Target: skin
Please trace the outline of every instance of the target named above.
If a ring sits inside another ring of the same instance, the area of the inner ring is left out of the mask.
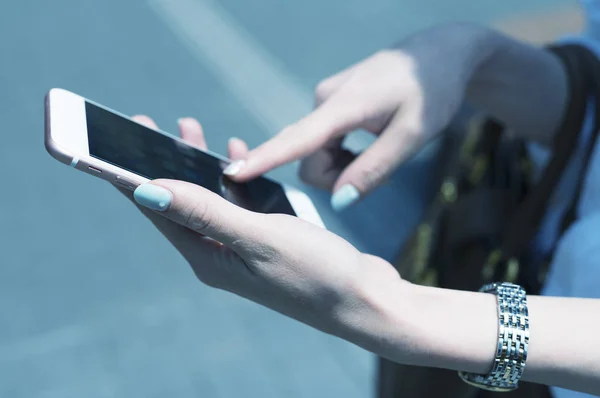
[[[393,48],[384,50],[320,82],[315,91],[316,109],[304,118],[283,129],[280,134],[248,153],[239,172],[230,177],[237,181],[246,181],[290,161],[302,159],[301,176],[308,183],[335,192],[348,183],[353,186],[364,196],[383,182],[400,165],[449,124],[465,99],[502,120],[518,134],[548,144],[560,119],[565,100],[566,82],[562,65],[554,56],[544,50],[517,42],[488,29],[466,24],[453,24],[434,28],[414,35]],[[343,136],[360,127],[378,136],[375,143],[356,158],[341,147]]]
[[[379,355],[401,363],[485,373],[490,370],[497,340],[497,304],[494,295],[415,286],[405,281],[386,260],[359,252],[349,243],[334,234],[295,217],[260,214],[241,209],[197,185],[171,180],[156,180],[149,183],[170,193],[170,204],[159,212],[137,206],[188,261],[200,280],[210,286],[235,293],[327,333],[343,338]],[[447,125],[465,97],[505,119],[515,132],[542,142],[550,142],[566,100],[566,79],[560,63],[548,53],[513,41],[485,29],[468,25],[448,25],[420,33],[391,50],[386,50],[324,81],[317,89],[317,110],[250,153],[242,141],[230,139],[229,154],[233,160],[246,160],[246,165],[235,178],[243,181],[280,164],[309,155],[304,162],[304,178],[329,190],[350,182],[364,194],[378,185],[387,175]],[[531,345],[523,379],[600,395],[600,344],[596,343],[600,321],[590,314],[600,314],[600,300],[529,296]],[[340,149],[339,140],[346,132],[364,126],[379,137],[374,145],[353,161]],[[202,127],[192,118],[179,120],[181,136],[195,146],[206,148]],[[149,117],[139,116],[135,118],[150,127],[157,127]],[[328,167],[334,171],[322,173]]]

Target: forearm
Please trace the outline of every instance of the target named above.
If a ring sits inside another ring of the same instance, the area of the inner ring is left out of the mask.
[[[468,292],[416,286],[401,281],[396,289],[383,289],[372,293],[368,301],[377,319],[366,323],[360,333],[355,335],[358,344],[380,355],[401,363],[486,374],[491,370],[498,338],[498,317],[496,296],[492,294]],[[530,345],[523,380],[562,387],[600,395],[600,300],[530,296],[528,300],[530,319]]]
[[[487,57],[476,69],[467,88],[467,101],[503,121],[519,135],[546,144],[550,144],[554,133],[558,128],[567,100],[567,79],[565,71],[559,59],[546,50],[529,45],[507,37],[497,32],[487,30],[480,33],[485,36],[481,43],[480,52]]]

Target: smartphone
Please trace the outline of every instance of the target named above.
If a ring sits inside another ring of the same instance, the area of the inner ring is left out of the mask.
[[[117,112],[64,89],[54,88],[45,97],[45,145],[48,152],[57,160],[74,168],[132,191],[139,185],[158,178],[177,179],[203,186],[235,204],[252,211],[264,213],[278,213],[296,216],[324,228],[322,220],[309,197],[297,189],[276,182],[266,177],[260,177],[245,183],[235,183],[223,175],[223,170],[231,161],[217,154],[199,149],[167,133],[146,127]]]

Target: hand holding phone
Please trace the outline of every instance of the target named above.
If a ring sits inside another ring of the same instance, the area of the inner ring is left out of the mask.
[[[132,120],[63,90],[52,90],[47,98],[46,143],[49,152],[61,162],[135,192],[133,196],[141,210],[185,258],[201,281],[211,286],[232,292],[321,330],[349,340],[368,348],[370,343],[363,338],[365,325],[380,323],[381,297],[395,297],[407,287],[393,267],[383,259],[361,253],[348,242],[323,228],[317,213],[309,199],[304,194],[261,177],[241,186],[234,185],[233,196],[228,198],[216,183],[222,175],[222,168],[229,160],[206,152],[199,125],[182,127],[183,140],[171,137],[159,131],[150,119],[143,117]],[[192,169],[203,174],[185,176],[185,153],[193,154]],[[246,149],[238,143],[230,146],[231,158],[244,157]],[[245,202],[246,208],[232,204],[240,200]],[[172,159],[175,166],[165,164],[164,159]],[[403,296],[394,302],[411,302]],[[292,212],[310,222],[291,216]],[[258,207],[265,212],[248,211]]]
[[[219,196],[197,185],[175,180],[155,180],[137,187],[134,197],[142,211],[183,256],[194,271],[199,280],[210,286],[231,292],[326,332],[349,340],[365,347],[364,328],[370,325],[382,325],[386,314],[380,310],[388,307],[386,300],[395,303],[411,303],[410,297],[405,297],[411,284],[403,282],[394,268],[383,259],[360,252],[349,243],[335,234],[292,216],[252,212],[230,203]]]
[[[262,176],[246,183],[235,183],[223,175],[223,169],[230,163],[228,159],[158,130],[154,125],[150,128],[123,115],[66,90],[52,89],[46,97],[46,129],[45,142],[48,152],[56,159],[77,169],[106,180],[118,186],[131,190],[148,181],[160,178],[187,181],[204,187],[241,207],[257,212],[295,215],[321,226],[323,222],[310,199],[302,192]]]

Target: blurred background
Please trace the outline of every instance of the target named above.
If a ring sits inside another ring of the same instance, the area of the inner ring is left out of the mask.
[[[52,86],[65,88],[127,114],[148,113],[165,131],[176,132],[176,118],[190,115],[202,121],[211,149],[224,154],[228,137],[237,135],[254,147],[312,108],[312,88],[322,79],[417,30],[443,21],[467,20],[494,25],[514,35],[539,43],[579,28],[582,20],[574,0],[166,0],[11,0],[0,4],[0,116],[2,136],[0,159],[0,397],[293,397],[369,397],[373,392],[374,358],[364,351],[232,295],[202,286],[179,256],[126,199],[106,183],[57,163],[43,148],[43,96]],[[365,251],[391,259],[418,218],[417,203],[421,200],[428,175],[426,155],[402,167],[392,182],[357,206],[337,216],[331,212],[328,195],[304,186],[295,177],[295,164],[273,172],[275,178],[301,187],[313,198],[328,227]],[[369,141],[359,134],[352,144],[359,147]]]

